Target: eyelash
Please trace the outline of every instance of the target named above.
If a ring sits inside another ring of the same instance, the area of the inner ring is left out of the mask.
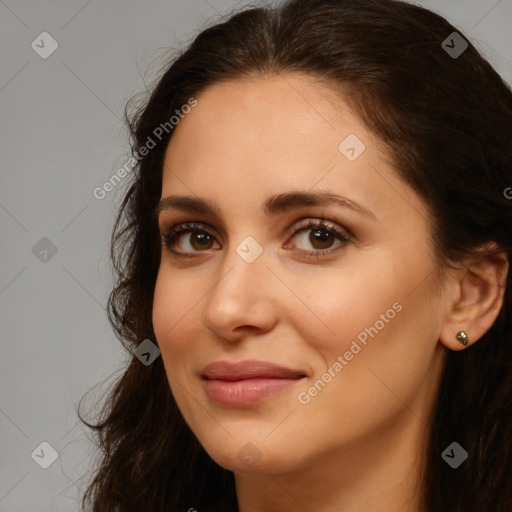
[[[314,230],[322,230],[333,235],[343,243],[334,248],[314,251],[297,250],[300,256],[312,259],[319,259],[323,257],[327,257],[344,247],[353,240],[342,230],[335,224],[325,219],[308,219],[286,236],[294,237],[303,231]],[[174,255],[181,258],[196,258],[201,251],[195,251],[195,255],[175,250],[174,245],[178,236],[189,232],[200,232],[213,236],[206,228],[207,224],[196,222],[188,222],[179,224],[162,231],[162,238],[167,249]]]

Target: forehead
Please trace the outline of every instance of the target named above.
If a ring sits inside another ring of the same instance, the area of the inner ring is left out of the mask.
[[[316,79],[305,75],[291,74],[287,75],[272,75],[236,81],[224,81],[213,84],[197,96],[198,105],[182,120],[174,131],[170,147],[180,144],[185,135],[191,145],[191,136],[204,147],[212,146],[218,152],[234,152],[235,148],[266,144],[266,153],[279,154],[286,148],[298,153],[306,149],[300,143],[309,138],[310,148],[315,149],[322,138],[326,147],[336,150],[344,128],[357,132],[363,139],[372,139],[372,144],[380,146],[380,141],[370,134],[358,117],[349,107],[339,92]]]
[[[321,170],[339,156],[338,145],[349,132],[357,132],[368,146],[370,135],[359,120],[339,98],[335,101],[333,93],[309,77],[292,75],[272,75],[240,81],[219,82],[209,87],[197,96],[197,106],[181,119],[174,131],[166,152],[165,167],[171,167],[175,170],[186,170],[189,174],[205,170],[211,176],[213,167],[216,177],[228,171],[238,174],[248,170],[263,177],[268,169],[276,179],[290,171],[296,180],[311,173],[311,159],[316,162],[315,167]],[[164,172],[164,183],[169,176]]]
[[[413,191],[395,175],[381,141],[369,131],[339,93],[316,80],[306,76],[288,74],[262,77],[247,80],[215,83],[197,96],[197,106],[181,119],[174,131],[165,156],[162,197],[172,194],[196,195],[218,201],[219,192],[223,190],[223,200],[243,209],[250,203],[259,210],[265,197],[293,189],[314,190],[318,188],[349,197],[355,201],[374,205],[371,209],[384,213],[392,207],[400,193],[408,195]],[[409,201],[418,202],[420,198],[413,198]]]

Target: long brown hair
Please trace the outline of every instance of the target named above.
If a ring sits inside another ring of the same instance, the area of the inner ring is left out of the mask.
[[[111,253],[116,282],[108,303],[109,319],[120,341],[131,353],[145,338],[156,342],[152,326],[153,293],[160,260],[160,236],[153,210],[161,195],[164,152],[173,132],[170,126],[155,138],[154,130],[214,82],[275,73],[300,72],[326,81],[339,89],[371,131],[386,145],[397,172],[423,199],[430,210],[435,249],[440,261],[447,263],[474,253],[474,249],[492,240],[510,259],[512,243],[512,201],[505,192],[512,184],[512,90],[472,44],[460,55],[450,55],[443,43],[454,32],[464,35],[439,15],[418,6],[394,0],[290,0],[278,7],[243,9],[200,33],[188,48],[171,61],[142,106],[128,105],[126,116],[132,137],[132,153],[137,156],[150,137],[157,145],[136,163],[113,229]],[[146,367],[134,355],[106,398],[95,425],[81,419],[96,432],[102,458],[81,503],[95,512],[233,511],[238,510],[233,474],[212,461],[185,423],[172,396],[161,358]],[[503,307],[496,321],[479,342],[461,351],[450,351],[435,412],[426,465],[426,507],[428,511],[473,512],[511,512],[512,506],[512,285],[508,273]],[[470,454],[466,462],[454,471],[440,456],[454,439]]]

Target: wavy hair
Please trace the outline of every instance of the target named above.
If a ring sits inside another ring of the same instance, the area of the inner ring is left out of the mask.
[[[125,115],[131,134],[131,153],[136,156],[151,137],[157,144],[142,158],[137,159],[112,232],[111,256],[116,282],[108,302],[108,316],[117,337],[131,354],[127,366],[106,395],[94,423],[81,420],[95,432],[101,460],[82,499],[82,506],[96,512],[158,512],[196,509],[201,512],[238,511],[233,473],[217,465],[206,453],[185,422],[172,395],[161,358],[145,367],[132,352],[145,339],[156,340],[152,325],[152,300],[160,260],[161,240],[153,210],[161,195],[164,152],[173,134],[170,128],[157,139],[153,131],[210,85],[225,80],[242,80],[269,74],[302,73],[331,85],[349,102],[368,128],[384,143],[398,175],[420,195],[429,209],[436,256],[444,265],[476,254],[475,249],[491,242],[510,259],[512,243],[512,201],[505,192],[512,184],[512,90],[471,42],[463,54],[454,59],[441,45],[457,29],[442,17],[422,7],[396,0],[289,0],[278,6],[243,8],[202,31],[187,48],[173,57],[142,104],[128,103]],[[425,468],[425,508],[430,512],[511,512],[512,504],[512,285],[508,273],[503,307],[497,319],[479,342],[461,351],[449,352],[433,417]],[[441,453],[455,438],[470,454],[466,462],[454,471],[441,459]]]

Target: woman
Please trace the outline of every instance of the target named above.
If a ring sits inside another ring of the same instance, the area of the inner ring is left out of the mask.
[[[131,362],[108,398],[95,429],[102,446],[102,464],[82,501],[95,511],[330,511],[475,512],[512,510],[511,444],[512,366],[510,253],[512,232],[511,200],[506,191],[512,184],[512,91],[466,38],[443,18],[423,8],[394,0],[291,0],[277,8],[248,9],[202,32],[162,75],[146,104],[130,117],[135,168],[115,226],[112,253],[118,281],[109,301],[110,319],[121,341],[134,353]]]

